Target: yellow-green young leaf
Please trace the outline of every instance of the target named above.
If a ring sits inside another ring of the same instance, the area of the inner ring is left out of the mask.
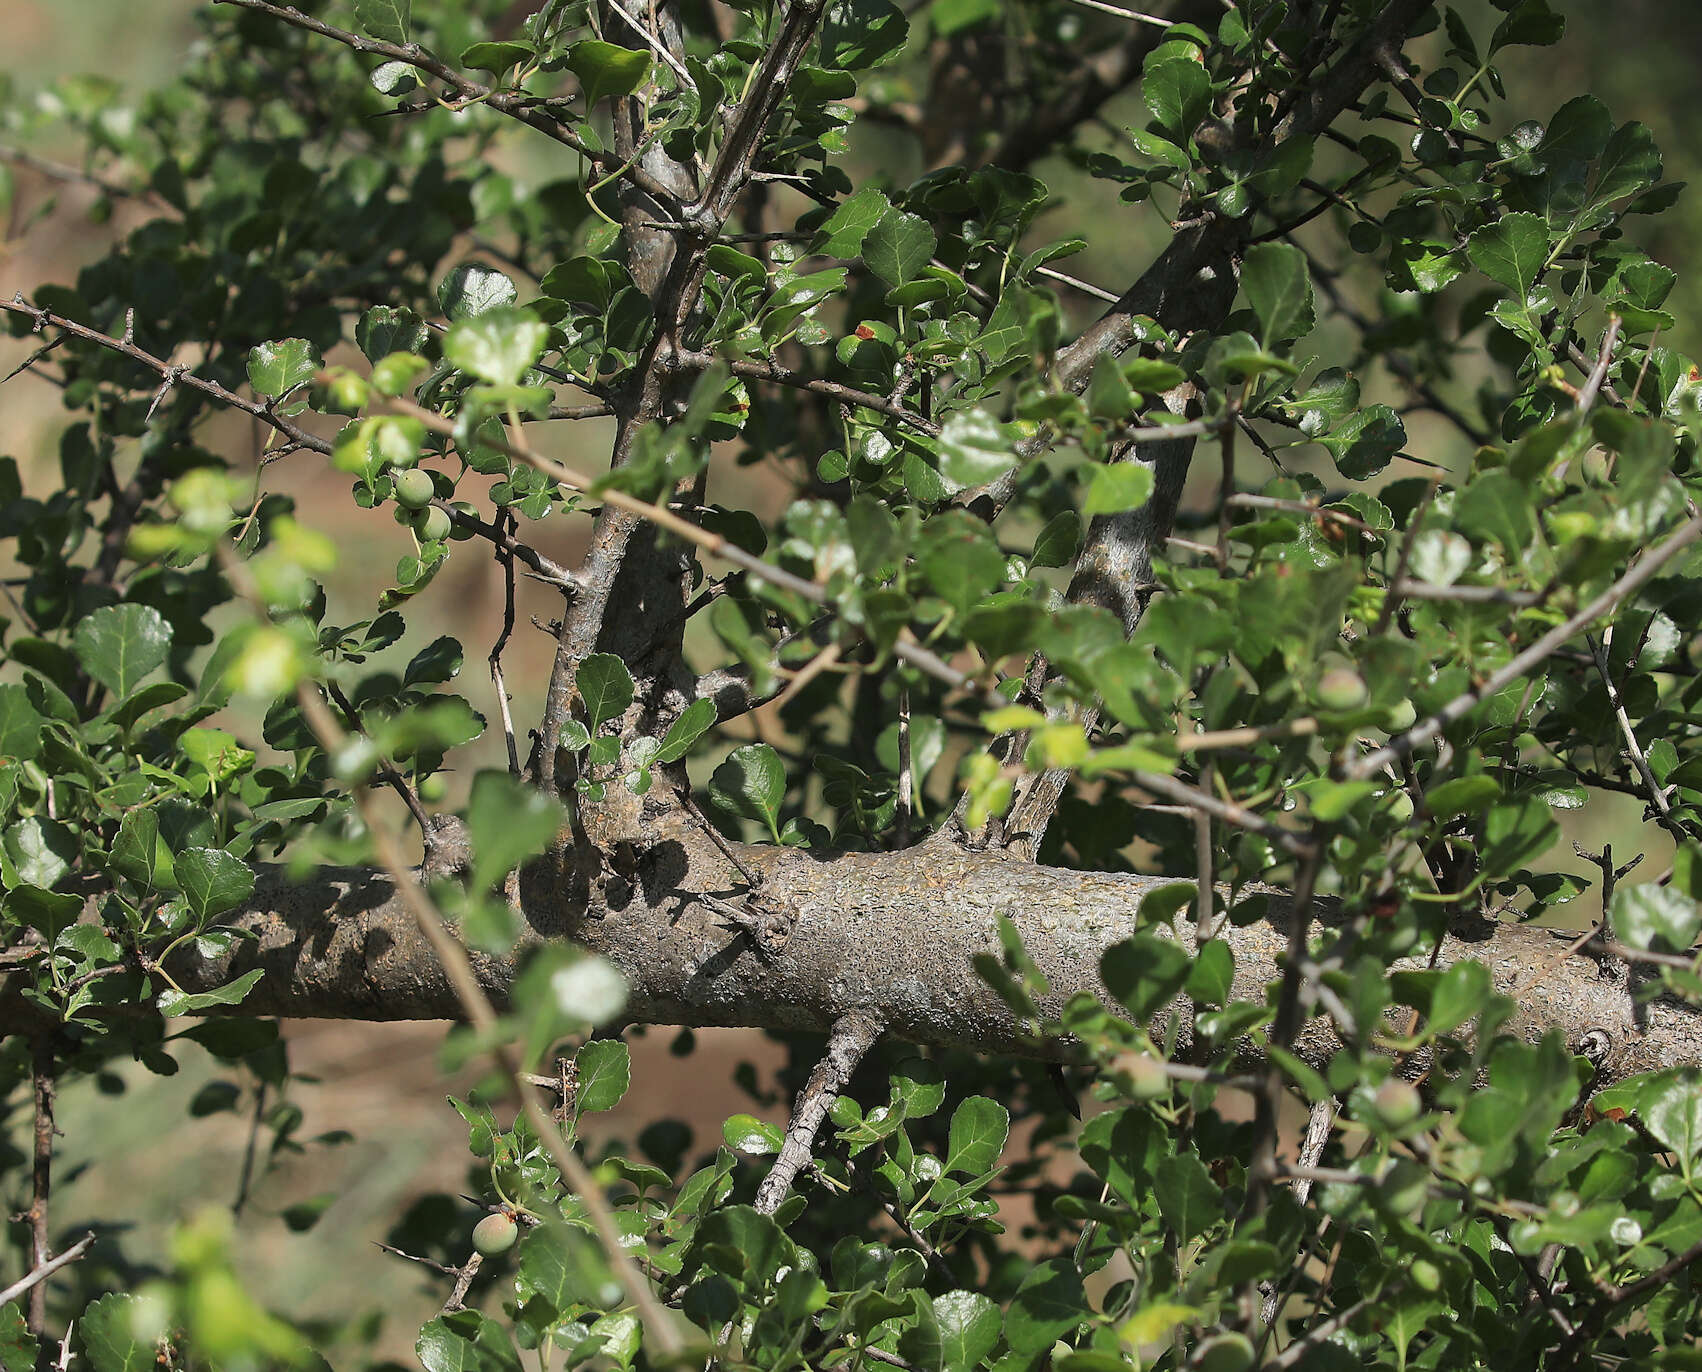
[[[463,371],[498,386],[516,386],[541,355],[548,337],[548,327],[529,310],[498,306],[457,322],[446,334],[443,345],[445,358]]]
[[[1173,774],[1178,760],[1134,743],[1126,743],[1095,751],[1082,762],[1080,769],[1084,776],[1091,778],[1110,772],[1141,771],[1164,775]]]
[[[1075,768],[1081,766],[1088,756],[1088,744],[1082,727],[1075,723],[1047,724],[1036,730],[1030,747],[1031,755],[1038,759],[1041,766],[1048,768]]]
[[[1012,705],[985,712],[981,718],[981,724],[988,732],[997,734],[1040,727],[1046,723],[1046,716],[1040,711],[1024,706]]]
[[[1088,516],[1120,513],[1143,507],[1151,497],[1154,486],[1154,474],[1149,467],[1131,461],[1112,464],[1084,463],[1084,470],[1090,474],[1089,488],[1081,512]]]
[[[1199,1316],[1200,1311],[1194,1307],[1170,1302],[1158,1302],[1142,1308],[1119,1328],[1119,1336],[1126,1344],[1139,1348],[1168,1339],[1172,1331],[1180,1325],[1191,1322]]]

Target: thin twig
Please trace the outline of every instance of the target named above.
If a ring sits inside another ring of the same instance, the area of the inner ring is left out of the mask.
[[[1587,414],[1594,404],[1604,382],[1612,360],[1612,354],[1623,322],[1617,314],[1610,314],[1608,325],[1601,340],[1596,361],[1578,394],[1577,409],[1580,415]]]
[[[678,202],[672,191],[635,162],[629,163],[611,152],[591,146],[568,126],[559,122],[522,91],[504,91],[487,86],[454,69],[418,44],[394,44],[344,30],[288,6],[275,4],[267,0],[214,0],[255,11],[365,53],[404,63],[437,78],[451,89],[456,109],[481,104],[515,119],[576,152],[597,167],[622,177],[669,207]]]
[[[378,770],[386,782],[403,801],[428,842],[432,831],[429,816],[417,792],[387,757],[379,753],[377,760]],[[343,715],[346,726],[352,732],[371,739],[355,706],[336,683],[327,681],[324,689]]]
[[[1127,774],[1132,785],[1142,790],[1171,799],[1193,811],[1202,811],[1229,824],[1260,834],[1293,856],[1307,858],[1315,852],[1312,843],[1302,836],[1273,824],[1240,805],[1217,798],[1166,775],[1131,769]]]
[[[198,376],[191,371],[150,354],[127,339],[114,338],[48,310],[29,304],[20,293],[8,301],[0,300],[0,309],[29,316],[38,330],[50,326],[82,341],[105,347],[151,370],[171,383],[200,391],[269,425],[301,447],[326,455],[332,451],[332,443],[298,427],[272,411],[270,404],[243,398],[217,383]],[[221,0],[222,3],[243,3],[247,0]]]
[[[1593,635],[1586,634],[1586,639],[1627,747],[1627,751],[1647,790],[1659,822],[1682,841],[1690,836],[1672,818],[1672,808],[1665,790],[1658,781],[1637,738],[1617,684],[1613,679],[1608,657],[1608,649],[1612,639],[1612,627],[1610,623],[1599,640]]]
[[[35,1292],[44,1289],[42,1285],[46,1277],[83,1257],[95,1240],[95,1234],[91,1232],[58,1255],[42,1261],[20,1280],[0,1290],[0,1307],[28,1291],[31,1295],[31,1306],[35,1305]]]
[[[688,370],[705,370],[717,364],[726,366],[733,375],[748,379],[761,380],[821,395],[841,403],[885,414],[928,436],[938,436],[941,430],[939,425],[894,400],[833,381],[805,376],[775,363],[718,357],[706,352],[682,352],[673,359],[675,365]]]
[[[1475,708],[1480,702],[1531,671],[1592,622],[1609,611],[1655,575],[1670,560],[1702,536],[1702,516],[1696,516],[1649,553],[1586,606],[1546,634],[1491,675],[1380,748],[1361,756],[1343,769],[1347,780],[1365,780],[1390,763],[1407,755]]]

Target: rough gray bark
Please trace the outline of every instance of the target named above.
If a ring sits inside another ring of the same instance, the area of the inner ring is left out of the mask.
[[[521,884],[528,940],[570,938],[616,963],[631,984],[626,1019],[632,1023],[754,1027],[827,1033],[847,1013],[861,1010],[899,1040],[987,1053],[1068,1059],[1077,1051],[1068,1041],[1037,1040],[973,968],[976,953],[998,954],[998,918],[1008,916],[1052,990],[1039,1007],[1053,1015],[1078,991],[1107,997],[1098,972],[1102,951],[1133,932],[1141,899],[1169,879],[1048,868],[996,851],[971,852],[942,834],[911,850],[826,857],[754,844],[736,849],[744,864],[764,875],[763,897],[792,907],[796,926],[778,949],[762,950],[697,896],[737,894],[743,882],[690,818],[671,810],[650,814],[635,885],[587,900],[584,887],[536,865]],[[184,989],[216,986],[255,966],[267,972],[240,1013],[381,1020],[457,1018],[455,995],[387,877],[367,871],[333,871],[299,887],[270,879],[237,924],[257,936],[210,963],[186,952],[171,964]],[[1487,925],[1446,939],[1436,966],[1473,958],[1490,968],[1496,988],[1519,1002],[1512,1030],[1530,1038],[1555,1028],[1575,1047],[1587,1043],[1606,1080],[1677,1063],[1702,1063],[1702,1016],[1666,1001],[1647,1006],[1647,1028],[1638,1029],[1623,982],[1546,930]],[[1235,998],[1261,1000],[1287,948],[1286,897],[1272,892],[1270,919],[1221,933],[1236,954]],[[1318,1017],[1301,1032],[1296,1051],[1318,1064],[1338,1046],[1326,1020]],[[480,957],[475,960],[486,991],[503,1003],[515,970],[514,961]],[[1177,936],[1193,946],[1189,920]]]

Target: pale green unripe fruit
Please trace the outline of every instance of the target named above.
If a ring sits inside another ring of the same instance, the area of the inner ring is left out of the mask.
[[[1254,1365],[1256,1353],[1251,1341],[1242,1333],[1229,1332],[1213,1336],[1203,1341],[1195,1351],[1192,1366],[1203,1372],[1245,1372]]]
[[[1335,712],[1345,712],[1363,708],[1369,697],[1368,688],[1363,678],[1350,668],[1333,668],[1321,674],[1315,692],[1317,700],[1325,709]]]
[[[1415,1286],[1426,1292],[1435,1292],[1441,1287],[1442,1275],[1439,1268],[1429,1259],[1420,1258],[1414,1260],[1409,1267],[1409,1275]]]
[[[1416,708],[1410,698],[1406,698],[1388,707],[1385,712],[1385,726],[1390,732],[1399,733],[1411,728],[1417,718]]]
[[[1394,1128],[1400,1128],[1413,1122],[1422,1111],[1423,1103],[1418,1091],[1410,1083],[1391,1077],[1382,1083],[1375,1094],[1374,1105],[1378,1114],[1385,1123]]]
[[[497,1256],[512,1249],[518,1238],[519,1227],[514,1218],[503,1212],[488,1214],[474,1226],[472,1238],[476,1251],[485,1256]]]
[[[429,506],[415,513],[414,528],[422,541],[431,542],[442,541],[448,537],[453,526],[449,514],[442,509],[434,506]]]
[[[424,469],[412,468],[398,473],[395,479],[395,496],[399,504],[410,509],[424,508],[434,496],[435,488],[431,474]]]

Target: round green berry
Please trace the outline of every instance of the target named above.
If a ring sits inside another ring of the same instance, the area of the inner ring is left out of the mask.
[[[395,495],[398,503],[407,508],[417,510],[427,506],[435,494],[435,486],[431,473],[421,468],[412,468],[398,473],[395,478]]]
[[[514,1218],[505,1212],[488,1214],[475,1225],[472,1236],[473,1246],[483,1256],[497,1256],[510,1250],[517,1241],[519,1228]]]
[[[434,506],[429,506],[416,512],[414,520],[414,528],[419,538],[425,542],[439,542],[445,540],[449,535],[453,526],[449,514],[441,508]]]

